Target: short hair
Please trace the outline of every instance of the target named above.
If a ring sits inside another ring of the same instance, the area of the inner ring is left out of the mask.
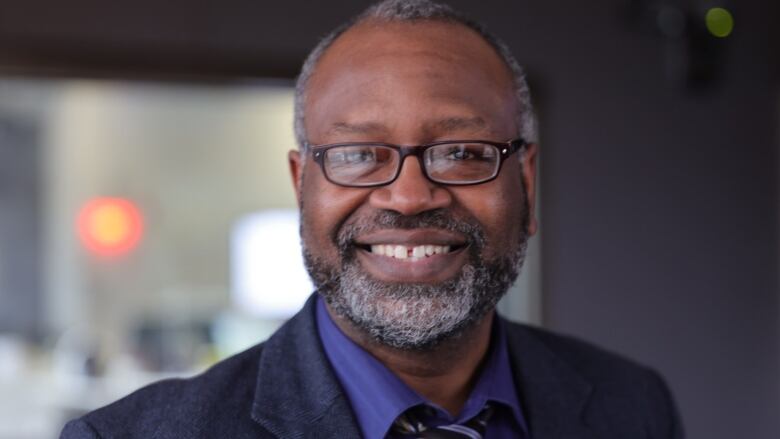
[[[385,0],[371,6],[363,12],[335,29],[321,40],[310,53],[303,64],[301,72],[296,81],[294,109],[294,130],[296,139],[300,149],[305,150],[308,140],[304,125],[307,87],[309,80],[313,74],[320,59],[337,38],[356,25],[366,21],[396,22],[437,21],[462,25],[477,32],[497,53],[504,62],[512,74],[516,99],[519,105],[517,124],[520,136],[528,142],[538,142],[537,123],[524,71],[505,43],[480,24],[464,16],[447,5],[428,0]]]

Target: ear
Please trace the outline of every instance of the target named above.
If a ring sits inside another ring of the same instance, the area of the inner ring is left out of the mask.
[[[290,150],[288,153],[288,162],[295,194],[297,203],[300,209],[301,203],[302,179],[304,163],[300,153],[298,150]]]
[[[538,145],[534,143],[528,144],[523,152],[523,157],[521,165],[522,169],[522,176],[526,191],[529,213],[529,221],[527,233],[531,236],[537,232],[538,226],[537,218],[535,212],[537,187],[536,186],[537,159]]]

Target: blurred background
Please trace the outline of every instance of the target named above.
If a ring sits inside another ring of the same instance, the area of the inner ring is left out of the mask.
[[[315,4],[298,0],[269,3],[241,0],[202,2],[4,0],[0,5],[0,439],[55,438],[65,420],[111,401],[154,379],[195,374],[217,361],[265,338],[300,306],[312,289],[300,261],[295,203],[285,157],[292,147],[292,83],[306,54],[324,34],[370,2],[338,0]],[[500,308],[508,317],[578,336],[658,369],[667,379],[678,401],[689,438],[776,438],[780,432],[780,126],[779,5],[774,1],[641,0],[449,2],[503,36],[527,71],[541,119],[541,236],[534,238],[524,274]]]

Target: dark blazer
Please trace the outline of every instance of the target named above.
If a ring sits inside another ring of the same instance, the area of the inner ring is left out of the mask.
[[[340,438],[360,438],[360,433],[349,404],[324,354],[316,328],[314,299],[310,298],[304,308],[265,342],[219,363],[195,378],[162,381],[143,388],[116,402],[68,423],[61,434],[61,439],[90,438],[176,439],[193,438]],[[515,380],[532,439],[682,439],[682,431],[670,393],[661,378],[652,371],[579,341],[522,325],[507,322],[505,326]]]

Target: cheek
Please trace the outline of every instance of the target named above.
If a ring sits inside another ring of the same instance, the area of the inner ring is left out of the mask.
[[[333,257],[337,255],[335,239],[340,227],[363,202],[366,197],[365,190],[345,188],[331,184],[316,172],[311,172],[304,174],[301,197],[302,203],[302,237],[306,241],[308,249],[314,255]]]
[[[505,254],[508,251],[513,250],[522,233],[524,209],[524,193],[521,178],[513,172],[504,173],[507,169],[503,171],[499,178],[483,185],[458,188],[453,195],[461,206],[483,226],[487,242],[484,256],[490,258]]]

